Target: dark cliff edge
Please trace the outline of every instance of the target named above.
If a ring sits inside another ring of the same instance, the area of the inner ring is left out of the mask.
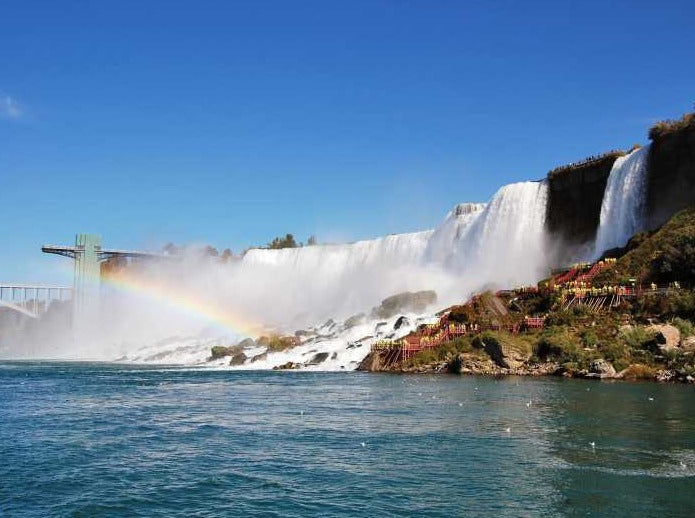
[[[625,154],[621,151],[612,151],[583,161],[554,169],[548,175],[549,192],[546,213],[546,226],[552,238],[567,246],[578,245],[592,241],[595,237],[599,223],[602,200],[609,175],[616,158]]]
[[[652,141],[649,154],[646,205],[648,226],[651,230],[661,225],[673,214],[695,203],[695,113],[690,113],[677,120],[657,123],[649,132],[649,136]]]

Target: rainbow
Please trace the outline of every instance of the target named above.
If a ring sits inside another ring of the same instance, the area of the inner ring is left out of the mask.
[[[157,302],[198,317],[220,326],[237,335],[247,337],[260,335],[265,326],[222,308],[219,304],[215,304],[173,286],[141,276],[130,275],[122,270],[115,270],[101,276],[101,282],[123,293],[132,294]]]

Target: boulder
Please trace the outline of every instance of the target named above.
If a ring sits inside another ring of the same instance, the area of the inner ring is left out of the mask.
[[[689,337],[682,339],[680,345],[684,352],[695,352],[695,336],[689,336]]]
[[[253,347],[257,344],[256,343],[253,339],[249,338],[247,338],[237,343],[237,347],[242,349],[244,348],[248,348]]]
[[[680,331],[674,326],[667,324],[658,325],[654,324],[647,329],[654,332],[656,341],[660,349],[665,350],[669,350],[678,347],[680,343]]]
[[[499,374],[499,367],[489,358],[485,358],[473,353],[461,353],[449,362],[448,369],[451,372],[465,374]]]
[[[520,367],[529,360],[531,355],[529,351],[524,351],[510,343],[493,337],[486,337],[481,340],[483,344],[483,349],[498,366],[509,369],[516,369]]]
[[[615,369],[612,364],[604,359],[596,359],[590,364],[589,371],[586,377],[597,377],[601,379],[610,378],[616,377],[617,373]]]
[[[239,353],[234,355],[233,355],[229,363],[230,366],[236,366],[241,365],[245,363],[247,359],[247,356],[242,352]]]
[[[222,358],[226,356],[230,356],[238,352],[238,348],[234,346],[229,347],[225,346],[213,346],[211,349],[211,355],[209,360],[216,360]]]
[[[327,352],[322,352],[314,355],[311,360],[310,360],[303,365],[307,365],[305,366],[317,365],[323,362],[327,359],[328,359],[329,353]]]
[[[263,360],[267,359],[267,352],[263,352],[265,353],[262,353],[252,357],[250,361],[252,363],[259,361],[263,361]]]
[[[397,330],[404,326],[410,326],[411,324],[410,320],[405,316],[400,316],[396,321],[394,325],[394,330]]]
[[[274,366],[272,370],[288,370],[297,369],[301,367],[300,365],[295,363],[291,361],[289,361],[284,364],[278,366]]]

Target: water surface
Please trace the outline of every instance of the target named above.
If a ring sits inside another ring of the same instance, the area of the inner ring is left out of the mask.
[[[487,516],[494,515],[521,516],[690,516],[695,502],[695,388],[688,386],[545,379],[380,375],[356,373],[244,372],[136,367],[111,364],[0,362],[0,516]]]

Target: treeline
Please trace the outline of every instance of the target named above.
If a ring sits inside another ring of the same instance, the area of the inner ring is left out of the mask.
[[[249,247],[245,249],[237,255],[230,248],[226,248],[220,252],[217,248],[207,245],[201,249],[202,255],[213,258],[217,258],[223,262],[227,262],[240,259],[251,249],[274,249],[297,248],[305,246],[313,246],[318,244],[316,237],[313,235],[309,236],[305,244],[302,242],[297,242],[293,234],[288,233],[284,236],[279,236],[274,238],[264,246]],[[176,245],[170,242],[165,245],[162,250],[166,255],[173,256],[179,255],[185,251],[188,247]]]

